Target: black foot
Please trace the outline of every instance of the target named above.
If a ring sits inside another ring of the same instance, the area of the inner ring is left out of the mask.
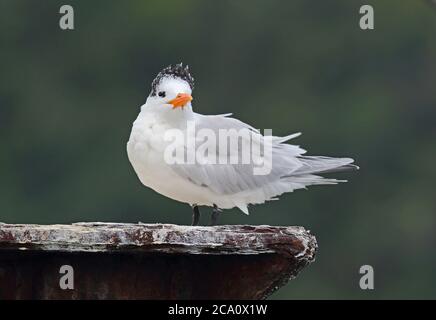
[[[214,203],[213,207],[213,211],[211,217],[211,224],[209,225],[213,226],[217,225],[217,221],[220,213],[219,214],[219,210],[218,208]]]
[[[199,224],[200,216],[200,212],[198,206],[194,205],[193,207],[192,205],[193,211],[192,220],[192,224],[190,225],[194,226],[197,226]]]

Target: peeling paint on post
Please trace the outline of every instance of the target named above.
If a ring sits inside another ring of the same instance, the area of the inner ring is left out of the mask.
[[[317,247],[316,238],[302,227],[236,226],[196,227],[164,224],[79,223],[71,225],[12,225],[0,223],[0,299],[263,299],[295,277],[301,269],[314,260]],[[62,290],[59,286],[59,268],[63,265],[70,265],[74,270],[74,290]]]

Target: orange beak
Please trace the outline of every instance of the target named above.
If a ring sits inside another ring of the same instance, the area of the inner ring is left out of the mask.
[[[192,96],[190,94],[180,93],[175,98],[168,102],[168,103],[173,105],[173,109],[177,108],[178,107],[182,107],[182,108],[189,102],[193,100]]]

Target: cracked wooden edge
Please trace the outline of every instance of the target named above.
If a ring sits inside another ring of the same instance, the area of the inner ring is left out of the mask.
[[[126,224],[94,222],[90,223],[77,223],[70,225],[56,225],[8,224],[0,223],[0,248],[28,250],[60,251],[69,252],[75,251],[82,252],[133,251],[202,254],[256,254],[263,253],[286,252],[297,259],[313,260],[317,246],[315,237],[302,227],[286,227],[262,225],[258,226],[243,225],[204,227],[183,226],[170,224]]]

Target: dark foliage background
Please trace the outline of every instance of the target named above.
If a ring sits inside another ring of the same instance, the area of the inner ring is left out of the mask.
[[[299,131],[305,133],[297,141],[313,155],[353,156],[362,168],[357,174],[341,174],[349,183],[331,187],[315,187],[283,196],[281,200],[252,208],[249,218],[237,210],[226,212],[220,222],[231,224],[301,225],[312,230],[320,244],[317,261],[273,298],[436,298],[436,232],[435,162],[436,114],[436,11],[425,1],[365,1],[375,8],[375,31],[362,31],[358,26],[360,1],[281,1],[241,0],[213,1],[197,0],[183,1],[68,1],[75,9],[75,31],[63,31],[58,28],[60,1],[1,0],[0,8],[0,221],[11,223],[66,223],[84,221],[158,222],[188,224],[191,215],[189,206],[167,199],[141,186],[127,159],[125,148],[132,123],[149,92],[152,79],[162,67],[182,61],[189,64],[197,81],[194,106],[197,111],[208,114],[233,112],[236,117],[258,128],[272,128],[277,136]],[[375,291],[359,290],[359,266],[370,263],[375,269]]]

